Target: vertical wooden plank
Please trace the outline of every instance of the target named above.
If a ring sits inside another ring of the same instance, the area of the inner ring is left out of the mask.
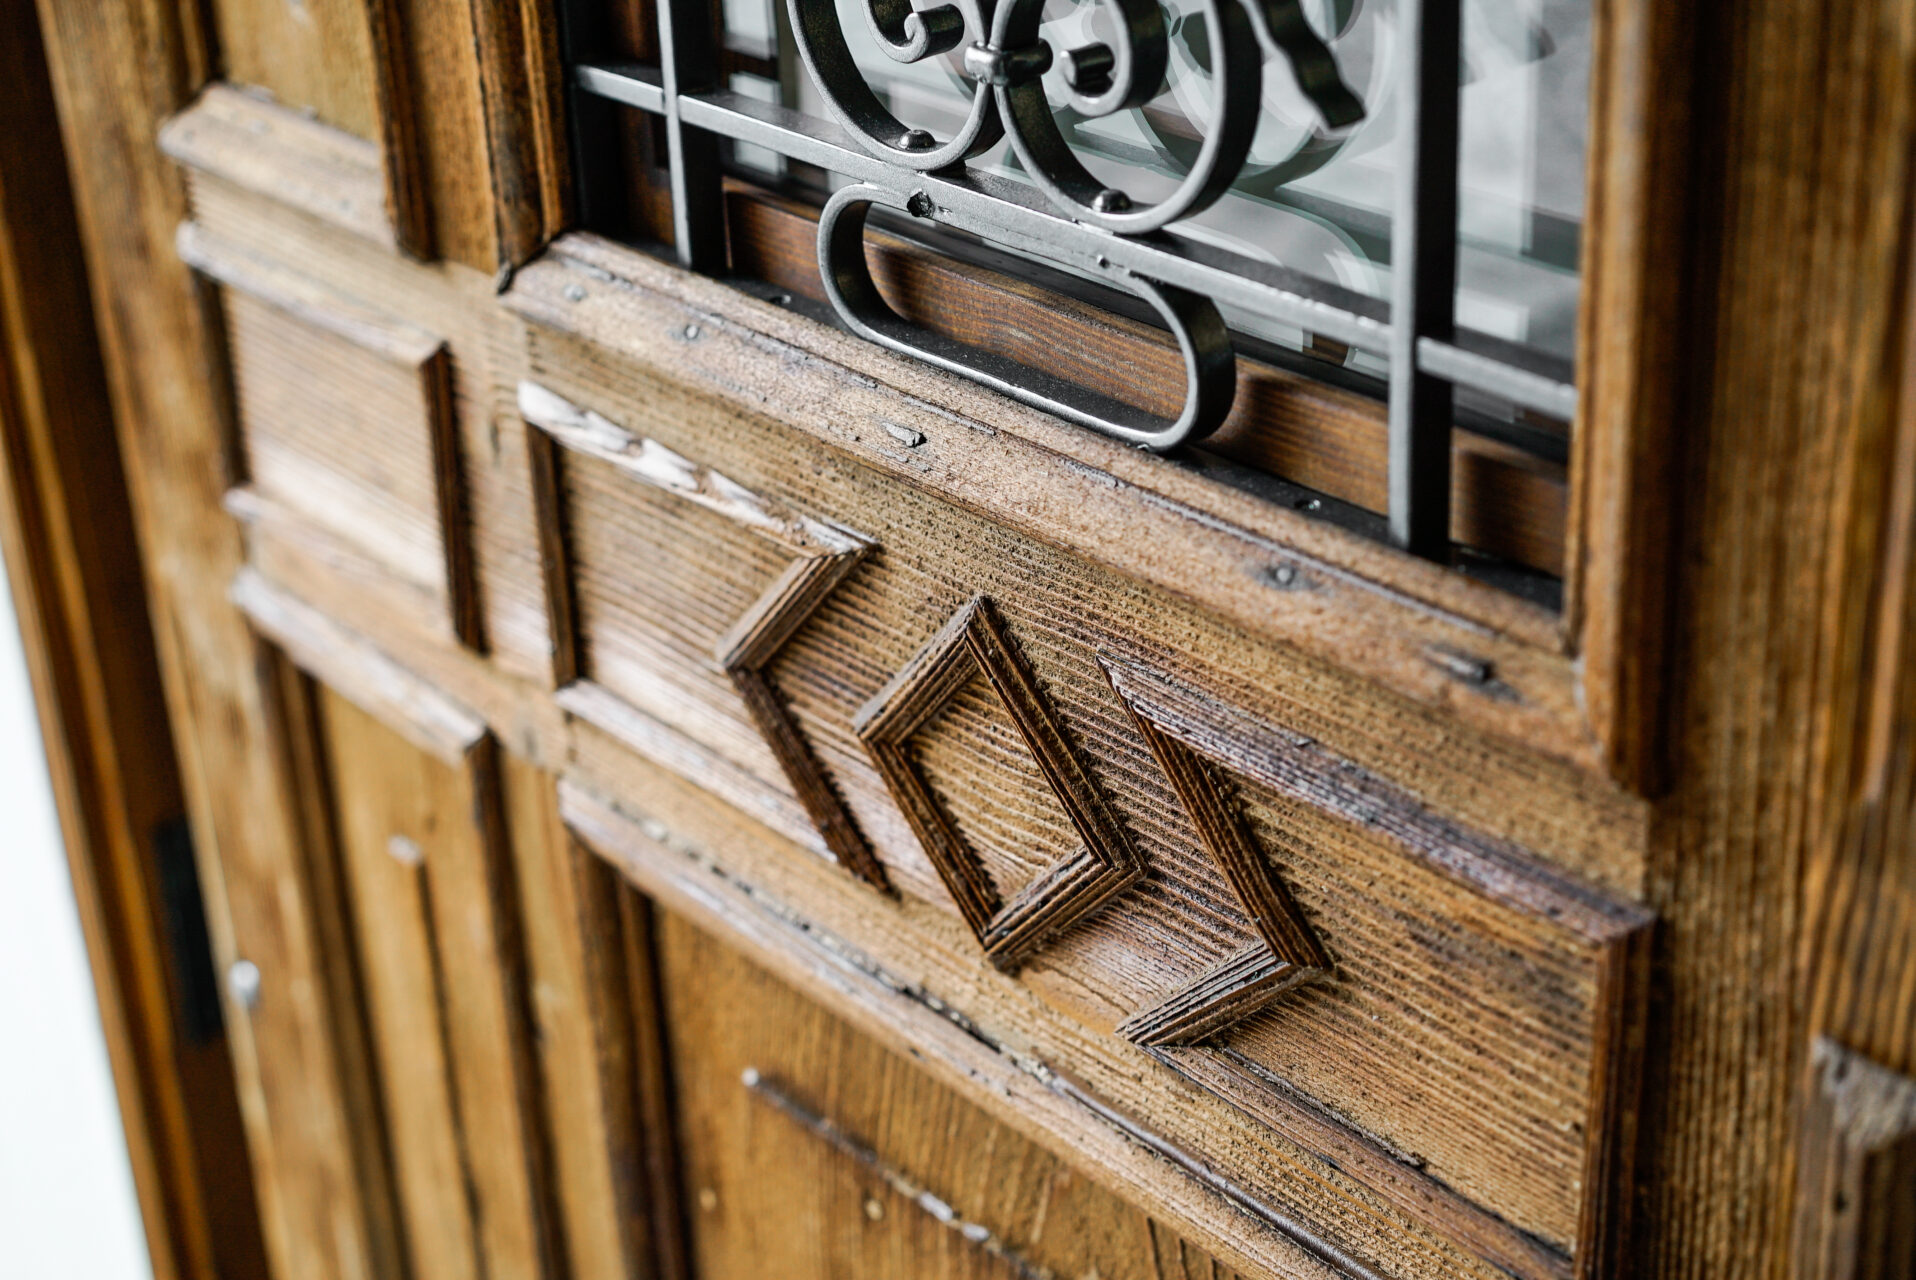
[[[166,725],[140,564],[93,317],[37,15],[30,4],[0,10],[0,126],[12,140],[0,182],[0,537],[26,652],[152,1265],[159,1280],[263,1277],[266,1265],[229,1053],[185,829],[179,770]]]
[[[423,1280],[539,1280],[564,1274],[547,1220],[544,1140],[524,1012],[523,978],[494,766],[486,739],[462,762],[436,760],[336,694],[323,692],[321,719],[342,863],[351,897],[413,1274]]]
[[[1661,731],[1668,644],[1672,501],[1686,439],[1677,429],[1707,345],[1693,317],[1702,291],[1688,288],[1697,245],[1691,231],[1694,41],[1700,20],[1696,6],[1657,0],[1593,0],[1590,135],[1577,363],[1580,397],[1573,446],[1564,621],[1566,635],[1582,659],[1581,690],[1585,712],[1611,776],[1642,792],[1656,791],[1667,781],[1667,740]]]
[[[649,910],[609,867],[575,841],[560,820],[554,780],[534,766],[508,758],[504,776],[514,855],[521,889],[533,1014],[545,1086],[544,1108],[553,1138],[553,1185],[574,1275],[679,1280],[687,1276],[678,1200],[674,1124],[665,1065]]]
[[[1663,737],[1673,750],[1670,791],[1653,819],[1649,890],[1660,924],[1634,1247],[1622,1270],[1670,1279],[1784,1274],[1790,1260],[1806,1064],[1813,1032],[1842,1025],[1851,1009],[1875,1032],[1856,1048],[1896,1070],[1911,1051],[1908,877],[1869,870],[1908,862],[1908,811],[1888,802],[1874,817],[1890,831],[1842,888],[1818,883],[1848,821],[1868,814],[1847,804],[1858,772],[1841,762],[1854,733],[1861,623],[1877,584],[1911,240],[1910,181],[1916,122],[1916,10],[1902,0],[1719,0],[1697,7],[1697,146],[1689,179],[1698,262],[1682,286],[1698,302],[1696,359],[1681,371],[1690,393],[1663,446],[1680,508],[1672,512],[1673,664]],[[1802,966],[1820,953],[1860,961],[1859,1000],[1805,991]]]
[[[186,207],[181,180],[153,143],[163,121],[191,101],[211,63],[197,5],[161,0],[48,0],[39,7],[73,180],[81,238],[91,264],[96,314],[148,584],[167,704],[179,749],[214,952],[221,970],[246,957],[260,972],[257,998],[243,1004],[227,989],[226,1012],[270,1261],[280,1280],[334,1280],[395,1274],[355,1150],[378,1137],[361,1131],[341,1080],[319,933],[301,877],[301,838],[264,651],[225,595],[242,555],[239,534],[220,509],[228,485],[218,316],[171,246]]]

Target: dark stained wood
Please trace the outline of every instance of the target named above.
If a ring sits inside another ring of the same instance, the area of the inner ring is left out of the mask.
[[[1819,1038],[1812,1049],[1809,1066],[1816,1078],[1816,1092],[1803,1112],[1793,1274],[1800,1280],[1890,1280],[1916,1271],[1916,1080],[1887,1070],[1827,1038]]]
[[[1013,970],[1053,937],[1100,909],[1143,875],[1142,863],[1097,786],[1064,735],[1043,694],[1007,636],[987,597],[971,599],[855,716],[852,723],[895,799],[994,964]],[[982,673],[1010,715],[1025,744],[1084,845],[1076,855],[1048,869],[1006,901],[924,781],[910,756],[913,735],[942,708],[975,673]]]

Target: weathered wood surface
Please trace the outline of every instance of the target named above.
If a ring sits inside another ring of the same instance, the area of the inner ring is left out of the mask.
[[[228,1044],[196,893],[178,762],[169,736],[136,540],[53,97],[33,5],[11,5],[0,16],[0,129],[9,141],[0,173],[0,538],[83,933],[151,1266],[157,1280],[264,1277],[266,1265]],[[14,1028],[12,1053],[34,1053],[32,1028]]]

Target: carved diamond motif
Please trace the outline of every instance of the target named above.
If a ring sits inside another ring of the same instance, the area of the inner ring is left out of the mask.
[[[1093,913],[1142,876],[1143,864],[1098,786],[1074,753],[1030,671],[1007,639],[988,599],[979,595],[958,611],[926,646],[856,715],[854,726],[894,798],[993,964],[1012,970],[1052,936]],[[1053,865],[1007,901],[932,790],[911,754],[911,740],[978,674],[983,675],[1003,705],[1084,846],[1076,854]]]
[[[1117,1029],[1131,1040],[1151,1048],[1197,1042],[1245,1018],[1287,991],[1329,975],[1331,965],[1322,945],[1243,823],[1216,766],[1230,763],[1223,745],[1204,732],[1205,717],[1194,694],[1144,670],[1106,657],[1100,659],[1113,687],[1130,710],[1144,738],[1193,822],[1201,841],[1221,869],[1259,934],[1259,942],[1218,962],[1158,1004],[1133,1015]]]

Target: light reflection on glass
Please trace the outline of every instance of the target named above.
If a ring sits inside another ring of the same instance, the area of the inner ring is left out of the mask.
[[[1566,362],[1574,356],[1590,49],[1589,0],[1466,0],[1461,131],[1458,322]],[[1267,57],[1261,122],[1249,158],[1231,192],[1202,214],[1177,224],[1180,232],[1386,300],[1390,289],[1390,206],[1398,98],[1393,89],[1396,0],[1304,0],[1306,15],[1334,51],[1346,82],[1366,104],[1367,118],[1348,129],[1328,130],[1293,82],[1284,57]],[[1197,0],[1165,0],[1171,50],[1166,86],[1147,107],[1091,120],[1074,115],[1057,69],[1046,76],[1047,94],[1066,135],[1093,174],[1140,202],[1154,202],[1175,187],[1204,135],[1212,109],[1209,33]],[[843,31],[866,78],[899,119],[945,138],[957,129],[972,91],[958,51],[908,66],[889,59],[871,38],[860,0],[837,0]],[[1049,0],[1043,34],[1055,51],[1115,38],[1114,25],[1097,0]],[[829,114],[801,68],[788,56],[779,58],[784,84],[759,88],[818,116]],[[728,40],[765,49],[766,25],[753,0],[726,0]],[[1248,316],[1229,316],[1235,327],[1296,348],[1308,337]],[[1007,143],[970,162],[984,171],[1023,176]],[[1383,360],[1358,353],[1352,367],[1382,374]],[[782,5],[775,18],[781,53],[791,47]]]

